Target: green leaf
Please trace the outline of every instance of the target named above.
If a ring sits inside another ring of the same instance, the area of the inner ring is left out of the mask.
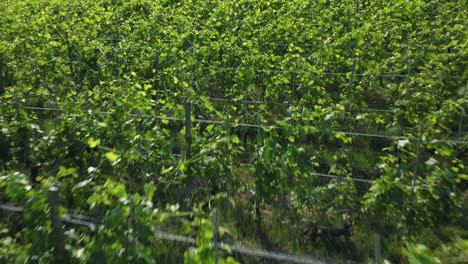
[[[239,144],[240,143],[240,139],[236,136],[234,136],[236,135],[232,136],[232,142],[236,144]]]
[[[119,157],[119,155],[118,155],[113,152],[107,152],[105,155],[105,156],[108,160],[112,162],[116,161]]]
[[[126,194],[125,185],[121,184],[116,185],[118,186],[109,185],[108,189],[109,193],[115,196],[120,197],[126,197]]]
[[[145,184],[144,189],[145,195],[145,199],[149,201],[152,201],[154,193],[155,193],[156,189],[155,185],[150,183],[146,183],[148,184]]]
[[[67,168],[63,166],[60,166],[60,170],[58,176],[61,177],[68,176],[76,172],[78,170],[75,168]]]
[[[97,139],[97,140],[92,137],[90,138],[89,138],[87,142],[90,147],[90,148],[94,148],[98,146],[99,144],[100,146],[100,141],[101,143],[100,139]]]

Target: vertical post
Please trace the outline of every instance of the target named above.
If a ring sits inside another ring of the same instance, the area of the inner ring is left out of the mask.
[[[355,60],[354,58],[352,67],[351,72],[351,76],[349,81],[348,90],[348,98],[347,98],[349,102],[351,96],[353,84],[355,72],[356,64],[356,58]]]
[[[132,248],[132,260],[135,261],[137,260],[136,255],[136,230],[135,211],[135,196],[133,195],[131,199],[131,205],[130,203],[131,208],[130,209],[131,219],[132,237],[132,242],[131,240]]]
[[[347,46],[348,52],[348,56],[351,57],[352,40],[353,38],[352,29],[349,31],[351,31],[350,34],[350,40],[348,42],[348,48]]]
[[[226,135],[229,135],[230,133],[230,110],[231,106],[228,101],[226,108]]]
[[[261,196],[260,198],[257,192],[255,194],[255,212],[256,220],[255,218],[256,224],[256,230],[257,234],[261,234],[262,220],[260,204],[262,200]],[[259,109],[258,114],[258,129],[259,147],[262,143],[263,144],[264,143],[259,140],[262,140],[261,135],[261,112]],[[256,191],[260,188],[259,184],[263,184],[259,181],[255,181],[255,185]],[[261,157],[260,146],[258,152],[258,158],[256,162],[260,162],[262,159]],[[256,177],[259,177],[257,170],[254,172],[257,174]]]
[[[376,264],[380,264],[381,263],[382,253],[381,242],[381,238],[379,234],[377,233],[375,233],[375,262]]]
[[[420,155],[420,146],[421,132],[422,122],[420,122],[418,130],[418,137],[416,143],[416,154],[415,167],[413,176],[412,181],[412,190],[414,194],[416,184],[418,171]]]
[[[463,126],[464,119],[465,113],[464,109],[462,109],[462,112],[460,118],[457,134],[457,140],[460,140],[461,138],[461,137]],[[457,149],[458,147],[460,145],[457,145]]]
[[[184,105],[185,113],[185,137],[186,145],[185,158],[185,162],[187,162],[191,157],[191,151],[192,137],[191,130],[192,126],[191,115],[191,103],[190,101],[186,101]],[[187,208],[190,208],[190,203],[192,187],[192,172],[191,168],[188,164],[187,167],[187,179],[185,189],[185,193],[187,204]]]
[[[60,109],[59,108],[58,101],[57,90],[55,89],[53,89],[54,95],[54,106],[56,109]],[[54,113],[54,117],[59,115],[55,113]],[[55,112],[58,111],[58,110],[55,111]]]
[[[353,28],[351,24],[351,18],[348,10],[346,13],[346,15],[348,18],[349,19],[347,24],[347,28],[350,34],[350,38],[348,42],[348,48],[347,46],[348,52],[348,57],[351,57],[351,50],[353,35]]]
[[[462,114],[461,114],[458,128],[457,135],[457,140],[459,140],[460,142],[462,132],[464,119],[465,113],[464,109],[462,109]],[[460,146],[458,143],[456,146],[456,153],[457,157],[460,152]]]
[[[190,101],[186,101],[184,105],[185,113],[185,138],[187,147],[186,150],[186,159],[189,159],[191,155],[191,147],[192,139],[191,130],[192,126],[191,115],[191,103]]]
[[[15,92],[15,103],[16,115],[17,113],[16,119],[19,119],[20,113],[20,106],[18,93],[18,89],[15,85],[14,94]]]
[[[466,112],[464,108],[463,107],[459,123],[457,134],[457,140],[460,140],[463,128],[464,116],[465,118]],[[463,96],[463,99],[465,99],[467,94],[468,88],[468,81],[467,84],[466,84]],[[457,143],[456,150],[456,151],[457,156],[460,152],[459,147],[460,149],[460,145],[458,144]]]
[[[261,130],[261,110],[258,110],[257,120],[258,126],[258,133],[260,136]]]
[[[408,63],[407,68],[407,81],[411,80],[410,79],[411,70],[411,66],[410,49],[409,41],[408,39],[407,46],[406,50]]]
[[[214,229],[213,234],[214,247],[215,255],[215,263],[218,263],[219,256],[218,255],[218,249],[219,245],[218,244],[219,238],[218,225],[217,212],[216,208],[213,208],[213,225]]]
[[[50,215],[52,223],[52,238],[54,242],[54,263],[66,263],[65,254],[64,236],[63,232],[60,219],[58,215],[59,197],[59,193],[56,187],[52,186],[49,190],[49,197]]]
[[[351,74],[349,82],[348,89],[347,99],[346,108],[345,112],[350,112],[349,111],[351,99],[352,90],[354,79],[355,72],[356,66],[356,58],[355,60],[354,58],[353,63],[351,70]],[[348,113],[345,113],[343,116],[343,121],[345,121],[346,115]]]
[[[296,88],[296,72],[292,72],[292,96],[293,100],[295,98]]]
[[[118,39],[120,39],[120,34],[119,25],[120,27],[119,23],[119,20],[118,13],[115,17],[115,28],[117,32]]]

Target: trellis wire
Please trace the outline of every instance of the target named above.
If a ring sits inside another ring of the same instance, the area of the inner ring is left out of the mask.
[[[322,43],[308,44],[304,44],[289,42],[290,43],[284,42],[258,41],[248,41],[244,43],[248,44],[271,45],[280,47],[281,46],[304,47],[316,47],[339,46],[344,44],[342,43]],[[86,40],[91,41],[113,42],[117,41],[121,42],[124,41],[132,41],[131,39],[127,39],[121,38],[122,39],[112,38],[89,38]],[[433,44],[414,44],[409,47],[433,47]],[[41,40],[48,45],[48,42],[53,41],[59,41],[64,39],[58,38],[52,38],[48,39]],[[168,42],[175,42],[179,39],[157,39],[153,41]],[[142,47],[143,46],[148,49],[156,48],[157,46],[142,45],[137,43],[133,43],[133,46],[138,46]],[[361,48],[378,47],[367,44],[361,44],[357,46]],[[18,40],[0,40],[9,43],[16,43]],[[21,41],[32,41],[28,38],[26,39],[21,39]],[[461,47],[458,45],[450,45],[456,48]],[[198,50],[192,46],[189,48]],[[143,64],[150,64],[149,62]]]
[[[360,133],[356,132],[336,131],[316,131],[319,132],[328,132],[336,134],[340,134],[354,136],[369,136],[382,138],[399,139],[409,139],[411,138],[400,136],[392,136],[377,134]],[[316,176],[332,178],[337,179],[350,179],[357,182],[361,182],[368,183],[372,184],[373,181],[364,179],[349,177],[351,176],[343,176],[327,174],[325,173],[314,172],[309,174]],[[167,120],[186,121],[188,119],[181,118],[160,116],[144,115],[134,114],[130,114],[130,116],[141,117],[150,117]],[[252,127],[260,129],[268,129],[273,127],[271,126],[264,126],[260,125],[239,123],[232,122],[229,124],[234,125],[245,126]],[[219,121],[196,119],[193,120],[193,122],[200,123],[221,124],[225,124],[225,122]],[[53,108],[27,107],[21,107],[27,109],[39,110],[62,111],[66,111],[65,109]],[[447,142],[459,144],[468,144],[468,142],[464,141],[454,140],[434,140],[431,142]],[[100,114],[112,114],[112,112],[97,112]],[[93,112],[82,110],[81,113],[93,113]],[[253,166],[253,164],[243,163],[244,166]],[[278,126],[273,128],[279,128]],[[175,153],[174,156],[178,156]]]
[[[330,174],[314,172],[311,172],[310,175],[322,177],[337,179],[350,179],[357,182],[362,182],[371,184],[374,182],[371,180],[362,179],[348,176],[346,176],[334,175]],[[239,165],[243,167],[252,167],[255,165],[251,163],[240,163]],[[183,155],[180,154],[172,154],[172,156],[179,158]]]
[[[243,67],[224,67],[214,66],[205,66],[200,68],[205,69],[210,69],[230,71],[249,71],[253,72],[274,73],[305,73],[317,75],[346,76],[353,72],[333,72],[311,71],[289,70],[260,69],[251,68]],[[462,79],[468,79],[468,76],[461,75],[457,76],[449,75],[435,75],[420,73],[410,75],[406,74],[388,73],[354,73],[354,76],[370,77],[393,78],[407,78],[414,77],[437,78]],[[153,65],[155,62],[122,62],[114,62],[117,63],[127,65]],[[177,67],[170,71],[159,71],[162,73],[167,73],[175,71],[177,69],[182,69],[185,67]],[[71,61],[63,63],[70,64],[79,64],[79,61]],[[16,62],[23,63],[28,61],[21,61],[15,60]],[[102,61],[99,63],[106,64],[112,64],[110,63],[103,63]]]
[[[296,105],[292,103],[280,102],[270,102],[264,101],[244,100],[230,99],[214,97],[207,97],[208,100],[213,101],[228,102],[246,104],[259,104],[266,105],[271,104],[278,105],[291,106]],[[394,114],[398,110],[396,109],[386,109],[366,108],[358,108],[359,111],[368,112],[384,112]]]
[[[239,246],[234,244],[230,244],[219,242],[214,244],[216,249],[224,249],[228,248],[232,251],[242,254],[250,255],[258,257],[273,259],[283,261],[287,261],[296,263],[315,264],[320,264],[331,263],[328,261],[318,260],[287,254],[264,250],[256,248],[250,248]],[[154,231],[154,237],[158,239],[170,240],[180,242],[195,244],[196,240],[191,237],[180,235],[162,231]],[[71,218],[69,214],[67,217],[61,217],[59,221],[72,224],[85,226],[94,230],[96,227],[95,223]],[[0,204],[0,210],[11,211],[17,213],[22,213],[26,210],[22,207]],[[89,219],[93,219],[94,218],[87,216],[83,216]],[[351,263],[351,261],[346,261],[347,263]]]
[[[313,130],[307,132],[314,133],[324,133],[339,134],[351,136],[374,137],[378,138],[397,139],[415,139],[414,137],[402,136],[391,136],[382,134],[355,132],[327,130]],[[262,125],[245,123],[233,122],[228,123],[233,126],[250,127],[255,128],[266,129],[264,130],[273,129],[280,129],[283,127],[268,125]],[[186,119],[176,117],[152,115],[132,114],[128,114],[129,116],[136,117],[156,118],[157,119],[179,121],[183,121]],[[56,111],[73,112],[65,109],[57,108],[37,107],[25,106],[19,107],[23,109],[37,110]],[[202,123],[222,125],[227,123],[224,121],[220,121],[201,119],[193,119],[192,122],[197,123]],[[435,143],[442,142],[456,144],[468,144],[468,141],[456,140],[433,139],[430,143]],[[112,112],[99,111],[97,112],[89,110],[80,110],[75,112],[94,114],[103,114],[110,115],[114,113]],[[294,127],[301,127],[299,126],[291,126]]]
[[[243,70],[257,72],[285,73],[306,73],[320,75],[338,75],[345,76],[352,73],[350,72],[331,72],[309,71],[287,70],[278,70],[260,69],[241,67],[225,67],[209,66],[205,66],[204,69],[210,69],[232,71],[241,71]],[[464,79],[468,79],[468,76],[454,76],[434,75],[419,73],[410,75],[406,74],[386,73],[377,73],[373,74],[369,73],[354,73],[355,76],[373,77],[376,76],[386,78],[400,77],[403,78],[416,77],[439,78]]]

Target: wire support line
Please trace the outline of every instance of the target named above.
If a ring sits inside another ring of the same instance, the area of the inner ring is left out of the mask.
[[[323,177],[338,179],[350,179],[353,181],[362,182],[371,184],[374,182],[371,180],[369,180],[357,178],[346,176],[333,175],[321,173],[312,172],[311,175]]]
[[[325,173],[311,172],[310,175],[322,177],[338,179],[350,179],[354,181],[367,183],[371,184],[374,182],[371,180],[369,180],[357,178],[349,176],[344,176],[327,174]],[[248,167],[250,168],[255,166],[254,164],[250,163],[240,163],[239,165],[243,167]],[[172,156],[177,158],[181,158],[183,156],[180,154],[172,154]],[[369,168],[364,168],[367,169],[371,169]]]
[[[264,101],[244,100],[231,99],[212,97],[207,97],[207,99],[212,101],[227,102],[237,103],[246,104],[261,104],[266,105],[271,104],[289,106],[295,106],[297,105],[293,103],[283,102],[270,102]],[[365,108],[358,108],[359,111],[368,112],[382,112],[394,114],[398,109],[385,109]]]
[[[71,213],[66,213],[66,215],[70,216],[70,217],[79,219],[84,220],[86,220],[94,222],[97,220],[95,218],[80,214],[69,212]]]
[[[309,130],[306,132],[313,133],[326,133],[356,136],[382,138],[405,140],[415,139],[414,137],[402,136],[394,136],[382,134],[367,133],[355,132],[341,131],[327,130],[320,130],[317,129],[313,130]],[[264,125],[234,122],[220,121],[201,119],[191,119],[195,123],[202,123],[222,125],[228,124],[232,126],[236,126],[256,128],[260,128],[265,130],[274,129],[283,129],[280,126]],[[136,117],[154,118],[159,119],[166,120],[179,121],[183,121],[186,119],[177,117],[163,116],[154,115],[132,114],[128,114],[129,116]],[[74,112],[59,108],[35,107],[25,106],[21,106],[22,109],[38,110],[55,111]],[[468,141],[458,140],[434,139],[430,143],[443,143],[464,144],[468,144]],[[108,115],[115,114],[115,112],[97,112],[89,110],[80,110],[76,112],[92,114],[104,114]],[[291,128],[296,128],[302,126],[291,126]]]
[[[238,253],[243,254],[272,259],[283,261],[287,261],[296,263],[313,264],[322,264],[329,263],[331,262],[314,259],[291,255],[289,254],[281,253],[255,248],[249,248],[240,246],[235,244],[219,243],[215,247],[219,249],[229,249]],[[154,238],[159,239],[168,240],[193,244],[197,243],[194,238],[167,232],[161,231],[154,232]],[[77,225],[81,225],[93,229],[96,227],[96,224],[92,222],[71,218],[71,214],[66,214],[60,218],[61,222]],[[26,210],[22,207],[5,205],[0,204],[0,210],[10,211],[23,213]],[[94,219],[93,217],[85,216],[81,216],[90,219]]]
[[[335,134],[339,134],[353,136],[375,137],[379,138],[398,139],[413,139],[412,137],[400,136],[392,136],[381,134],[362,133],[356,132],[337,131],[328,131],[331,133]],[[317,130],[317,132],[322,132],[318,130]]]
[[[367,108],[359,108],[360,111],[373,112],[383,112],[390,113],[394,114],[397,110],[398,109],[390,109],[392,110],[387,109],[383,109]]]
[[[187,242],[185,243],[195,244],[196,242],[197,241],[193,238],[185,236],[179,235],[161,231],[157,231],[155,234],[155,238],[158,239],[163,239],[181,242]]]
[[[371,180],[362,179],[348,176],[333,175],[324,173],[312,172],[311,171],[310,175],[322,177],[337,179],[350,179],[354,181],[367,183],[371,184],[374,182]],[[255,164],[247,163],[242,163],[239,165],[246,167],[253,167],[254,165]]]
[[[246,104],[269,104],[268,102],[262,101],[244,100],[229,99],[223,98],[207,97],[208,100],[215,101],[226,102],[230,102]],[[285,104],[283,103],[273,103],[276,104]]]
[[[95,228],[96,226],[96,224],[95,223],[84,220],[72,218],[70,215],[66,214],[64,216],[60,218],[61,221],[66,223],[78,225],[86,226],[90,228]]]
[[[310,264],[322,264],[329,263],[331,262],[314,259],[316,260],[312,260],[309,258],[294,256],[287,254],[280,253],[258,249],[242,247],[234,245],[224,244],[223,243],[217,247],[222,248],[227,247],[236,252],[243,254],[254,255],[254,256],[267,258],[297,263]]]
[[[346,76],[352,73],[350,72],[332,72],[312,71],[290,70],[281,70],[259,69],[243,67],[225,67],[207,66],[203,67],[203,69],[210,69],[230,71],[240,71],[244,70],[245,71],[258,72],[281,73],[306,73],[318,75],[327,75]],[[354,76],[373,77],[377,77],[390,78],[399,77],[403,78],[416,77],[439,78],[464,79],[468,79],[468,76],[454,76],[446,75],[448,76],[440,75],[434,75],[421,73],[413,74],[405,74],[383,73],[355,73]]]
[[[278,42],[264,41],[258,40],[260,41],[251,41],[243,42],[243,45],[248,44],[267,45],[281,47],[295,47],[308,48],[331,47],[339,47],[345,44],[341,43],[325,43],[305,44],[290,42]],[[120,38],[89,38],[85,40],[91,41],[112,42],[122,42],[126,43],[135,40],[130,39]],[[157,48],[163,48],[155,45],[147,45],[136,43],[132,43],[132,46],[136,46],[151,50]],[[441,46],[436,46],[429,44],[414,44],[409,47],[420,47],[439,48]],[[168,43],[180,41],[177,39],[156,39],[151,43],[158,42],[164,42]],[[57,38],[53,38],[49,39],[38,40],[48,45],[48,42],[57,41],[64,41],[63,39]],[[357,46],[357,48],[373,48],[378,46],[366,44],[362,44]],[[198,43],[196,48],[193,44],[189,49],[195,50],[199,50],[200,46],[207,45],[202,43],[202,45]],[[0,40],[9,44],[18,43],[19,40]],[[128,63],[128,65],[137,64],[153,64],[155,63],[144,62],[142,63]],[[461,47],[458,45],[450,45],[450,47],[455,48]],[[21,39],[22,42],[27,41],[32,41],[28,38],[24,39]],[[442,47],[441,49],[445,51],[447,47]],[[308,52],[313,50],[305,50]],[[211,49],[208,45],[207,47]]]
[[[0,210],[10,211],[12,212],[21,213],[25,211],[26,210],[22,207],[15,206],[3,204],[0,204]]]
[[[276,73],[298,73],[319,75],[342,76],[346,76],[353,73],[349,72],[333,72],[315,71],[293,70],[285,70],[263,69],[259,69],[244,67],[227,67],[209,66],[199,67],[202,69],[209,69],[229,71],[242,71]],[[420,73],[412,74],[381,73],[354,73],[355,76],[369,77],[390,78],[409,78],[414,77],[437,78],[462,79],[468,79],[468,76],[444,75],[436,75]],[[149,62],[145,61],[141,62],[124,62],[120,61],[109,62],[101,61],[100,64],[107,65],[117,64],[132,65],[154,65],[154,62]],[[158,72],[167,74],[179,70],[184,69],[184,67],[176,67],[171,70],[164,70]],[[76,61],[70,61],[66,62],[61,62],[67,64],[79,64],[82,62]],[[15,62],[24,63],[30,62],[32,60],[28,60],[22,61],[14,60]]]
[[[79,111],[73,110],[68,110],[60,108],[40,107],[22,106],[24,107],[20,107],[21,109],[34,110],[54,111],[67,112],[76,112],[90,114],[103,114],[108,115],[115,114],[115,112],[101,111],[95,112],[97,111],[85,110],[77,110]],[[129,114],[129,116],[136,117],[155,118],[159,119],[177,121],[182,121],[186,119],[181,118],[166,116],[153,115],[135,114]]]

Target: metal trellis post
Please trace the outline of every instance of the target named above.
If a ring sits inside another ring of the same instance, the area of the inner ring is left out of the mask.
[[[296,88],[296,74],[297,76],[296,72],[292,72],[292,96],[293,100],[295,98]]]
[[[135,261],[137,260],[136,255],[137,257],[136,250],[136,243],[137,239],[136,230],[135,211],[135,197],[134,194],[131,198],[131,212],[130,210],[131,215],[131,219],[132,237],[132,242],[131,240],[132,248],[132,260]]]
[[[217,213],[217,209],[215,208],[213,208],[213,229],[214,227],[213,236],[214,245],[215,257],[215,263],[218,263],[219,255],[218,256],[219,239],[218,224]]]
[[[418,132],[418,137],[416,143],[416,154],[415,167],[413,176],[412,181],[412,190],[414,194],[417,178],[418,170],[419,166],[420,152],[420,148],[421,132],[422,122],[420,122]]]
[[[375,232],[374,238],[375,236],[375,262],[376,264],[380,264],[381,262],[382,255],[381,238],[380,234],[376,233]]]
[[[52,223],[52,238],[54,242],[54,263],[62,263],[66,262],[66,254],[64,240],[64,236],[62,228],[60,219],[58,213],[59,207],[58,209],[59,203],[59,193],[56,187],[52,186],[49,190],[49,197],[50,215]]]
[[[192,139],[191,130],[192,126],[191,113],[191,103],[190,101],[186,101],[184,105],[185,113],[185,138],[187,147],[186,150],[186,158],[189,159],[191,155],[191,147]]]
[[[190,101],[186,101],[184,105],[185,113],[185,137],[186,145],[185,158],[185,162],[186,162],[191,159],[192,138],[191,127],[192,129],[191,110],[192,106]],[[188,179],[186,183],[185,189],[185,193],[187,201],[190,201],[191,197],[192,189],[192,172],[191,168],[187,163],[187,175]]]

